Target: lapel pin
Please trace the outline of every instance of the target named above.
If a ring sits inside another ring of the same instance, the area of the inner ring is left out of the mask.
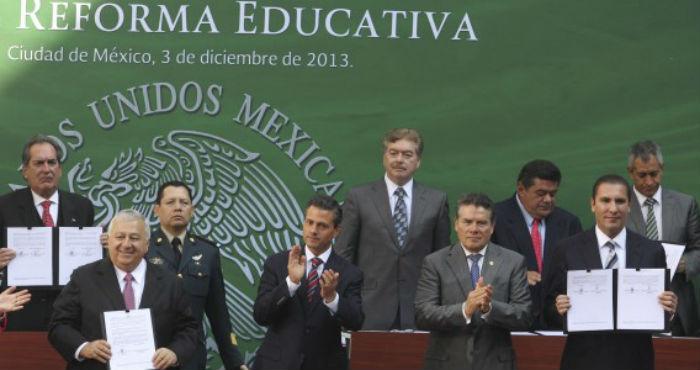
[[[71,221],[72,223],[76,223],[78,221],[74,218],[72,218]]]
[[[192,237],[189,238],[189,239],[191,243],[194,243],[195,241],[196,240]]]
[[[182,273],[178,273],[177,275],[179,278],[183,278],[183,277]]]
[[[163,240],[163,239],[164,238],[161,237],[157,238],[156,242],[159,244],[161,244]]]
[[[494,265],[494,263],[491,259],[491,261],[489,261],[489,265],[492,266]]]

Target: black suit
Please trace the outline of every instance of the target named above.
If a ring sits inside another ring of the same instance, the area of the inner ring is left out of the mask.
[[[94,360],[86,360],[79,362],[74,358],[75,352],[82,343],[104,338],[102,333],[101,314],[106,311],[125,310],[124,301],[114,267],[109,259],[105,259],[82,266],[74,270],[70,280],[54,303],[54,310],[49,327],[49,339],[51,343],[67,362],[67,369],[107,369],[106,365]],[[191,313],[188,301],[180,280],[172,273],[155,265],[147,263],[145,283],[139,308],[150,308],[155,336],[156,348],[166,347],[173,351],[181,363],[188,361],[194,352],[197,338],[197,322]]]
[[[495,243],[517,252],[525,257],[528,272],[539,270],[534,250],[530,231],[516,199],[517,195],[512,197],[496,204],[495,209],[497,220],[491,240]],[[544,219],[546,228],[544,242],[544,253],[542,260],[541,282],[533,286],[529,286],[532,299],[532,311],[534,319],[531,329],[543,329],[547,327],[541,310],[544,304],[544,290],[546,286],[545,278],[549,270],[553,247],[559,240],[567,238],[582,231],[580,220],[574,215],[556,206],[548,217]]]
[[[569,333],[561,360],[561,369],[654,369],[654,351],[651,335],[647,333],[636,333],[593,332],[589,333]],[[556,295],[565,294],[567,270],[602,269],[602,265],[597,238],[594,230],[588,230],[556,244],[552,259],[550,287],[547,291],[547,303],[545,307],[545,314],[549,324],[555,327],[561,327],[564,319],[557,312],[555,306]],[[626,256],[626,268],[666,268],[665,253],[660,243],[649,240],[627,229],[625,252]]]
[[[306,297],[306,277],[293,297],[289,297],[289,291],[286,282],[289,250],[273,255],[266,260],[254,307],[253,315],[257,323],[268,327],[265,338],[257,353],[253,369],[348,369],[346,349],[341,346],[341,327],[347,330],[359,330],[364,318],[361,305],[361,296],[362,274],[360,270],[332,251],[323,270],[331,269],[340,274],[339,283],[336,289],[339,298],[337,312],[332,317],[329,310],[321,301],[320,295],[316,294],[312,302],[308,303]]]
[[[6,243],[6,227],[40,227],[44,225],[34,203],[30,188],[26,188],[0,196],[0,242]],[[8,330],[35,331],[46,331],[51,314],[51,307],[61,289],[43,288],[31,290],[32,298],[23,310],[9,315],[8,324]],[[86,198],[79,195],[59,190],[58,211],[58,220],[54,222],[56,226],[91,226],[94,222],[94,212],[92,203]],[[0,280],[5,280],[4,276],[0,276]]]

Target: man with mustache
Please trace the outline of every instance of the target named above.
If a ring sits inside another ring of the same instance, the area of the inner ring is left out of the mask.
[[[6,227],[76,226],[92,226],[94,219],[93,204],[82,196],[57,189],[62,175],[62,149],[54,139],[43,135],[36,135],[25,144],[22,153],[22,174],[29,187],[3,195],[0,199],[0,243],[6,242]],[[37,331],[46,331],[51,314],[53,302],[61,289],[47,289],[32,291],[32,300],[26,304],[24,310],[9,315],[8,330]],[[0,269],[4,268],[16,255],[11,245],[0,249]],[[0,280],[5,280],[3,275]]]
[[[556,206],[556,198],[562,176],[560,171],[554,163],[544,160],[533,160],[523,166],[518,176],[515,194],[510,198],[496,204],[495,212],[499,220],[493,232],[492,241],[519,253],[526,258],[528,283],[532,299],[532,311],[534,319],[531,329],[546,329],[546,323],[541,313],[544,299],[543,286],[543,278],[547,273],[550,265],[552,246],[559,240],[569,237],[582,231],[581,224],[578,217]]]
[[[634,193],[632,197],[627,225],[629,229],[646,236],[649,239],[685,245],[686,247],[673,279],[671,288],[678,296],[678,311],[672,323],[672,334],[676,336],[700,336],[700,322],[697,303],[692,279],[700,273],[700,216],[697,203],[693,197],[661,186],[664,162],[660,146],[652,141],[640,141],[631,146],[628,153],[628,172],[634,185]]]
[[[450,244],[450,225],[447,195],[443,192],[428,187],[414,181],[414,173],[420,167],[423,150],[423,139],[415,129],[400,128],[389,131],[383,138],[383,163],[386,173],[381,180],[350,189],[343,206],[344,218],[342,229],[335,246],[339,254],[357,265],[363,271],[365,279],[362,295],[366,316],[363,330],[414,329],[414,301],[420,266],[425,256]]]

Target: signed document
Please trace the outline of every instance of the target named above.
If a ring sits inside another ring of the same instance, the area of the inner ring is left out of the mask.
[[[566,315],[568,332],[594,331],[613,330],[614,326],[613,303],[612,299],[613,293],[613,269],[578,271],[567,271],[567,295],[570,300],[571,307]]]
[[[81,228],[75,227],[59,227],[59,276],[59,285],[66,285],[69,281],[72,273],[74,269],[85,264],[93,262],[102,259],[103,249],[100,243],[101,227],[85,227]]]
[[[666,258],[666,262],[667,266],[670,270],[670,280],[672,280],[675,274],[677,268],[682,256],[685,249],[685,245],[674,244],[670,243],[662,243],[665,252]]]
[[[618,307],[617,328],[621,330],[640,330],[663,331],[665,326],[665,314],[658,297],[665,289],[665,269],[619,269],[618,274],[618,286],[617,303]]]
[[[7,246],[16,251],[16,257],[7,265],[7,278],[8,286],[49,286],[53,285],[53,254],[52,227],[35,227],[31,228],[21,227],[7,227]]]
[[[106,340],[110,344],[111,348],[112,356],[109,362],[110,370],[130,370],[153,369],[153,364],[152,360],[156,350],[150,309],[137,309],[139,310],[124,311],[124,310],[104,312],[104,319]]]

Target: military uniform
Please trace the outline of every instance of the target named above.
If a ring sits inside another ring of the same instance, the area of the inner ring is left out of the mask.
[[[182,367],[183,370],[203,370],[206,366],[206,349],[201,322],[205,313],[209,319],[217,346],[225,369],[237,369],[244,363],[240,353],[237,349],[235,335],[232,331],[225,299],[223,279],[218,248],[211,242],[188,232],[182,242],[182,256],[179,266],[176,266],[176,256],[168,239],[162,230],[158,229],[152,233],[149,249],[146,258],[150,262],[175,272],[183,281],[184,289],[188,293],[193,314],[199,321],[200,338],[195,354],[191,360]]]

